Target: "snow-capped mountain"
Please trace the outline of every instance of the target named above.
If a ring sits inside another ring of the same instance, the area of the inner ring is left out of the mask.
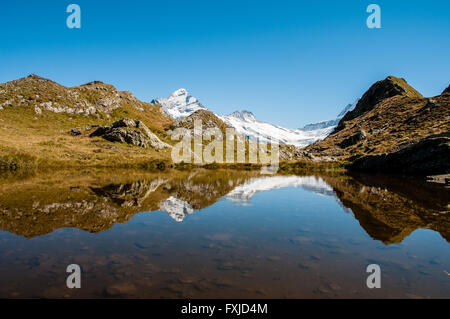
[[[349,104],[335,119],[315,124],[310,124],[301,129],[290,129],[257,120],[253,113],[244,110],[235,112],[224,116],[216,114],[221,120],[233,128],[240,134],[246,137],[250,140],[262,142],[278,141],[281,144],[290,144],[299,147],[304,147],[317,141],[323,139],[331,133],[345,113],[354,108],[355,104]],[[190,95],[186,89],[179,89],[173,93],[167,98],[154,99],[151,103],[156,103],[161,105],[164,112],[176,119],[184,118],[199,110],[209,110],[201,104],[198,99]]]
[[[358,98],[354,103],[348,104],[335,119],[320,122],[306,125],[304,127],[300,128],[300,130],[305,131],[313,131],[321,129],[328,129],[329,131],[327,135],[335,128],[346,113],[354,109],[359,100]]]
[[[258,121],[252,113],[248,111],[238,111],[226,116],[217,116],[224,122],[235,129],[240,134],[253,141],[268,142],[272,140],[277,141],[281,144],[290,144],[299,147],[304,147],[320,139],[324,138],[328,135],[329,131],[325,131],[321,129],[313,131],[308,131],[294,130],[264,122]]]
[[[154,99],[151,103],[153,103],[161,105],[164,112],[174,118],[178,119],[186,117],[197,111],[202,109],[207,110],[199,101],[198,99],[190,95],[190,93],[185,89],[181,88],[174,92],[167,98]]]

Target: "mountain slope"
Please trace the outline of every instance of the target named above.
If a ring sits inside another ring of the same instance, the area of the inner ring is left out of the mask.
[[[389,170],[387,158],[384,154],[393,154],[411,147],[414,154],[426,154],[432,152],[435,146],[442,145],[443,149],[440,152],[440,162],[450,163],[450,155],[448,135],[450,130],[450,94],[446,93],[430,98],[425,98],[407,84],[404,80],[390,76],[384,80],[376,83],[366,92],[353,111],[346,114],[334,132],[325,139],[307,147],[307,151],[311,154],[324,160],[362,160],[369,156],[382,156],[376,161],[359,165],[358,169],[371,170],[377,168],[382,171]],[[445,173],[450,172],[450,164],[428,167],[429,161],[425,156],[414,159],[410,156],[394,157],[400,160],[399,166],[409,167],[409,172],[424,173]],[[424,139],[440,138],[442,143],[424,142]],[[427,146],[427,150],[419,148]]]
[[[170,128],[172,129],[181,128],[185,128],[189,130],[193,130],[195,125],[195,120],[200,120],[202,125],[202,129],[212,128],[216,127],[220,129],[223,134],[225,134],[226,130],[229,126],[225,123],[211,111],[200,109],[191,114],[187,117],[181,118],[173,123]]]
[[[281,144],[293,145],[299,147],[303,147],[317,141],[318,139],[326,137],[330,130],[326,129],[320,129],[309,131],[294,130],[264,122],[258,121],[251,112],[245,111],[238,111],[226,116],[219,116],[224,122],[235,129],[240,134],[247,137],[250,140],[263,142],[264,143],[270,143],[270,140],[277,141]]]
[[[92,138],[88,135],[99,126],[105,127],[124,118],[139,120],[160,139],[166,142],[170,141],[164,130],[175,120],[162,112],[159,105],[141,102],[128,92],[119,91],[111,85],[97,81],[83,85],[69,88],[44,78],[33,75],[21,79],[0,84],[0,167],[18,168],[22,166],[76,166],[94,165],[105,166],[130,165],[147,162],[157,159],[170,159],[170,150],[160,151],[153,148],[144,149],[136,146],[130,152],[130,146],[122,143],[112,143],[100,138]]]
[[[388,98],[396,96],[406,96],[412,98],[424,98],[421,94],[413,88],[402,78],[398,78],[393,76],[390,76],[385,79],[377,82],[371,86],[358,102],[354,109],[343,116],[336,129],[338,131],[345,127],[345,122],[349,121],[371,110],[379,103]]]

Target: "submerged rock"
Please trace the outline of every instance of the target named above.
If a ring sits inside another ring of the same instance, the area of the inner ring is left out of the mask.
[[[130,144],[146,148],[151,147],[158,149],[170,148],[171,146],[161,141],[142,121],[125,118],[114,123],[110,126],[102,127],[97,128],[89,137],[101,137],[112,142],[117,142]]]

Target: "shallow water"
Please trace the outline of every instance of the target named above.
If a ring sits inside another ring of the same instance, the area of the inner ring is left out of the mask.
[[[450,191],[442,186],[383,176],[258,176],[255,172],[217,171],[147,173],[137,172],[62,172],[19,179],[3,179],[0,188],[0,298],[44,297],[49,298],[161,298],[368,298],[372,297],[393,298],[450,298]],[[82,289],[66,289],[66,266],[77,263],[82,269]],[[381,268],[381,289],[367,289],[366,266],[377,263]]]

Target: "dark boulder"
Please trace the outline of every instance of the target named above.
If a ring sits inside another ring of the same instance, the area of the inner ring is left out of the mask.
[[[82,134],[80,129],[78,128],[74,128],[70,130],[70,134],[73,136],[80,136]]]

